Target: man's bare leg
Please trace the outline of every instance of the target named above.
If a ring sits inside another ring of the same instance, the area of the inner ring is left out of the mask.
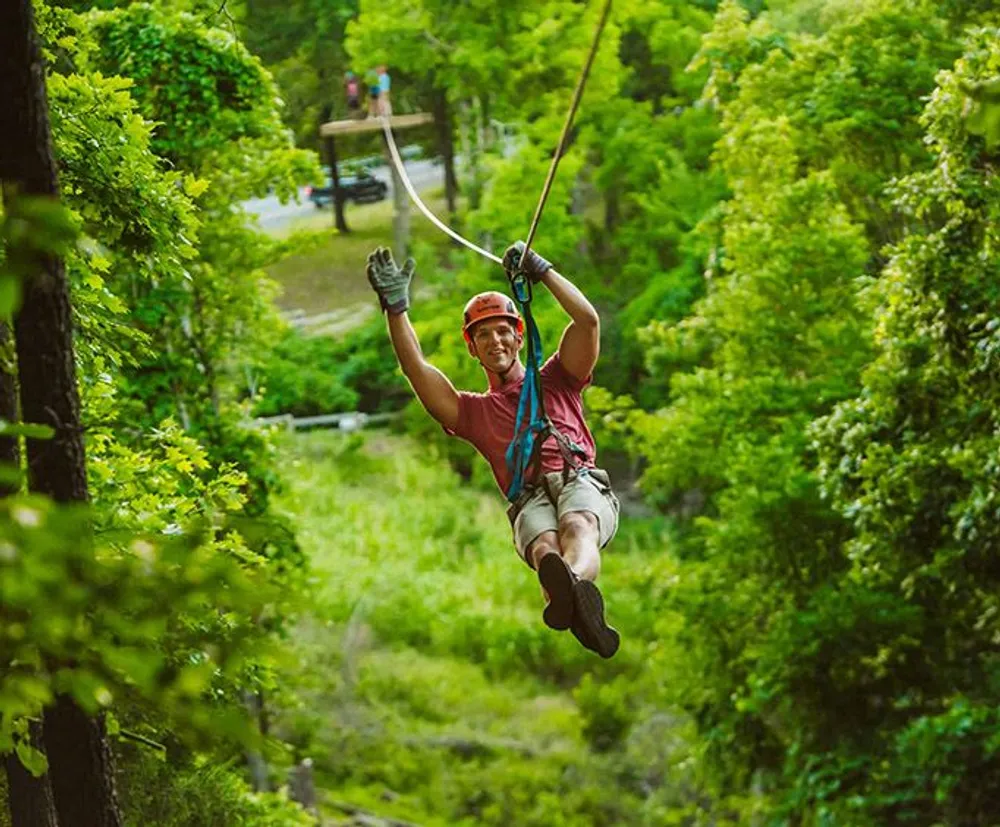
[[[588,511],[574,511],[565,513],[559,518],[558,544],[564,558],[576,575],[582,579],[592,581],[597,579],[601,564],[599,546],[599,524],[597,516]]]
[[[619,646],[619,634],[605,622],[603,597],[594,582],[600,571],[599,520],[592,512],[576,511],[563,514],[559,521],[559,542],[563,557],[580,579],[573,586],[574,609],[571,630],[581,644],[606,658],[613,656]]]
[[[561,553],[559,541],[559,534],[555,531],[546,531],[539,535],[530,545],[526,552],[526,558],[530,565],[537,571],[539,562],[541,558],[545,554],[553,551],[557,553]]]
[[[543,620],[551,629],[564,630],[571,626],[573,614],[573,589],[574,575],[562,556],[559,545],[559,534],[555,531],[547,531],[533,541],[528,550],[528,558],[537,572],[547,604],[543,612]]]

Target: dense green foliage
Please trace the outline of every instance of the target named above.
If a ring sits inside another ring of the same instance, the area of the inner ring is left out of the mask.
[[[39,7],[40,34],[55,70],[47,76],[52,128],[67,218],[38,216],[51,227],[68,227],[75,243],[60,242],[72,284],[92,508],[76,513],[17,496],[4,504],[2,689],[0,693],[0,749],[14,748],[35,772],[45,768],[44,758],[27,743],[27,722],[58,693],[67,693],[91,713],[113,704],[118,719],[153,743],[168,737],[183,747],[174,764],[179,785],[198,748],[223,760],[255,742],[242,710],[244,697],[271,684],[271,647],[302,575],[303,561],[290,530],[268,508],[269,491],[277,482],[267,441],[241,426],[237,384],[246,348],[261,347],[278,329],[263,271],[273,244],[246,229],[246,217],[233,200],[273,186],[287,190],[314,174],[316,162],[293,146],[280,121],[274,86],[259,64],[231,35],[205,27],[198,17],[137,4],[125,10],[80,17]],[[223,70],[240,79],[237,93],[225,97],[191,130],[164,135],[153,122],[176,116],[167,103],[190,94],[191,81],[214,85]],[[131,47],[153,67],[162,52],[189,59],[184,73],[154,75],[126,58]],[[296,809],[277,810],[271,824],[302,822]],[[6,225],[16,228],[23,205],[10,203]],[[16,265],[17,238],[10,236],[8,263]],[[132,64],[135,78],[113,75]]]
[[[399,409],[411,398],[407,387],[396,369],[390,343],[385,335],[383,321],[378,319],[341,341],[325,337],[311,337],[291,330],[286,332],[261,361],[260,386],[255,399],[254,413],[260,417],[286,413],[303,416],[359,410],[370,413]]]
[[[317,174],[315,158],[292,144],[314,140],[316,122],[339,112],[341,72],[387,60],[403,108],[446,100],[465,159],[463,231],[493,249],[525,233],[594,24],[598,5],[564,1],[456,4],[427,0],[249,0],[244,4],[103,3],[81,15],[39,5],[64,209],[17,199],[4,204],[0,317],[15,309],[27,251],[39,247],[65,255],[72,283],[93,506],[76,512],[18,494],[0,507],[0,745],[39,772],[45,761],[28,743],[28,724],[57,692],[69,691],[87,710],[111,709],[127,819],[131,825],[296,825],[308,818],[281,794],[250,793],[242,752],[265,754],[276,786],[289,763],[310,756],[329,813],[341,802],[426,825],[824,825],[956,827],[994,824],[1000,762],[997,705],[1000,291],[997,264],[1000,31],[996,3],[867,0],[618,0],[536,244],[597,303],[603,315],[602,357],[587,401],[603,457],[636,472],[618,485],[631,506],[600,577],[624,647],[606,664],[540,624],[537,585],[509,550],[509,529],[487,468],[413,404],[377,316],[333,337],[309,336],[282,323],[266,268],[294,247],[253,231],[239,202],[271,191],[284,198]],[[412,316],[426,354],[461,388],[480,389],[484,375],[461,343],[458,311],[470,292],[502,285],[500,271],[463,250],[420,248]],[[405,410],[396,434],[282,436],[247,428],[249,416]],[[544,293],[535,305],[545,344],[554,346],[566,317]],[[242,708],[249,696],[268,698],[269,738],[261,739]],[[519,136],[506,153],[492,138],[491,119],[515,124]]]

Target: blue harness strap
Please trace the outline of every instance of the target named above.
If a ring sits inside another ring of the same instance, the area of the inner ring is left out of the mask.
[[[513,437],[506,452],[506,463],[512,479],[505,496],[512,503],[520,497],[529,478],[534,464],[540,467],[541,446],[548,437],[556,439],[563,457],[565,474],[571,469],[578,470],[577,456],[586,456],[584,452],[556,429],[548,419],[545,409],[541,375],[542,359],[542,341],[531,307],[532,293],[530,281],[522,271],[507,272],[513,293],[523,315],[528,346],[526,372],[519,399]]]
[[[531,309],[532,292],[530,282],[523,273],[509,274],[512,290],[524,318],[528,347],[526,371],[520,395],[513,437],[506,452],[506,462],[513,479],[506,493],[508,500],[513,502],[521,495],[533,458],[540,447],[548,427],[541,382],[541,337]]]

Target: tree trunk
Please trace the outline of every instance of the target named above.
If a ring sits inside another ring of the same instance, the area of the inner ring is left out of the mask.
[[[338,160],[336,149],[335,139],[332,135],[325,138],[325,145],[327,161],[330,167],[333,192],[333,205],[336,230],[343,234],[348,234],[350,231],[344,216],[344,202],[343,193],[340,186]]]
[[[52,791],[48,774],[36,778],[23,766],[15,753],[9,753],[4,759],[8,788],[9,809],[12,827],[54,827],[58,825]],[[42,750],[42,740],[41,725],[32,723],[30,727],[33,746]]]
[[[88,494],[73,350],[69,293],[64,264],[57,256],[47,255],[38,258],[36,272],[29,275],[24,286],[23,305],[14,324],[23,421],[51,425],[55,436],[49,440],[27,439],[28,487],[59,502],[87,502]],[[0,154],[0,180],[21,195],[59,197],[51,140],[43,65],[35,33],[31,0],[6,0],[0,4]],[[67,697],[59,697],[45,715],[43,730],[50,764],[51,785],[61,827],[120,827],[111,754],[101,721],[89,717]]]
[[[437,134],[438,147],[443,162],[445,181],[445,190],[448,212],[453,222],[455,217],[458,186],[455,170],[453,129],[451,113],[445,90],[435,87],[432,93],[432,113]]]
[[[313,762],[309,757],[301,761],[291,768],[288,773],[288,784],[289,798],[299,804],[316,819],[319,824],[317,798],[313,770]]]
[[[67,696],[59,696],[53,705],[47,709],[44,718],[44,739],[48,755],[52,788],[61,827],[121,827],[122,821],[119,812],[114,780],[113,758],[105,731],[103,717],[91,718]]]
[[[3,369],[4,365],[0,364],[0,419],[12,423],[19,421],[19,416],[16,378],[14,374]],[[0,438],[0,462],[17,469],[20,463],[20,451],[17,437],[5,436]],[[9,325],[5,322],[0,322],[0,350],[4,350],[8,347],[11,340],[11,333]],[[18,486],[0,483],[0,497],[6,497],[18,492]]]
[[[604,232],[609,235],[615,232],[619,223],[620,215],[620,194],[618,184],[611,184],[605,193],[604,208]]]
[[[494,149],[496,142],[496,132],[493,125],[491,115],[491,100],[488,93],[484,93],[480,98],[482,124],[484,138],[483,141],[484,150],[491,151]]]
[[[574,183],[570,210],[572,215],[580,218],[585,230],[581,235],[577,247],[577,253],[584,259],[588,259],[590,254],[586,221],[584,217],[586,209],[589,186],[582,176],[578,176]]]
[[[57,827],[56,814],[52,792],[47,773],[37,778],[27,771],[16,754],[12,752],[4,758],[8,789],[8,801],[12,827]],[[0,367],[0,418],[8,422],[17,422],[19,418],[16,376]],[[13,468],[18,468],[20,452],[17,437],[0,437],[0,463]],[[38,749],[43,749],[41,726],[32,722],[30,729],[32,744]],[[0,348],[6,348],[11,339],[11,333],[8,325],[0,321]],[[5,497],[18,492],[18,486],[0,483],[0,497]]]
[[[270,790],[269,773],[267,762],[261,753],[255,749],[246,752],[246,760],[250,772],[252,788],[258,792],[266,792]],[[245,691],[243,695],[244,701],[251,718],[257,722],[262,736],[267,736],[262,723],[264,719],[264,707],[263,694],[249,691]]]

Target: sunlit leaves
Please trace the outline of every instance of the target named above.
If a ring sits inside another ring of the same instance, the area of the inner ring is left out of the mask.
[[[89,513],[55,506],[40,498],[13,498],[0,505],[0,739],[0,750],[22,743],[14,737],[26,716],[36,715],[58,693],[67,693],[91,713],[132,692],[201,727],[208,727],[212,713],[203,707],[210,684],[235,677],[259,635],[250,620],[270,597],[261,579],[233,556],[214,544],[203,526],[192,524],[189,531],[175,536],[95,533]],[[182,619],[195,610],[231,617],[225,636],[217,635],[215,622],[193,627]],[[189,650],[202,653],[197,666],[186,666],[178,660]]]
[[[982,161],[992,138],[968,123],[965,90],[984,90],[984,104],[1000,59],[996,30],[976,30],[953,71],[942,72],[924,118],[935,167],[894,186],[898,207],[912,221],[909,235],[891,250],[887,267],[864,291],[864,301],[875,317],[876,358],[865,370],[860,395],[843,403],[814,429],[826,493],[855,527],[847,547],[852,581],[883,592],[890,601],[883,615],[909,611],[922,618],[903,632],[856,615],[853,621],[890,661],[898,688],[882,694],[899,712],[885,732],[887,759],[869,786],[868,811],[879,824],[891,813],[941,822],[982,821],[986,802],[963,780],[974,775],[988,785],[998,726],[989,712],[998,679],[993,654],[998,633],[995,559],[998,547],[996,490],[1000,490],[996,412],[998,404],[993,357],[998,302],[995,225],[1000,202],[993,169]]]
[[[883,190],[893,175],[930,163],[917,119],[936,72],[957,51],[935,9],[927,3],[904,9],[876,0],[837,15],[819,38],[782,34],[766,14],[752,22],[736,2],[723,4],[699,59],[713,71],[705,97],[721,109],[723,133],[714,155],[734,196],[719,212],[719,259],[709,262],[707,295],[680,324],[656,323],[645,332],[649,358],[671,372],[668,404],[655,414],[623,415],[606,399],[602,410],[647,461],[643,484],[658,502],[684,517],[695,514],[682,549],[691,558],[670,602],[686,623],[675,632],[685,657],[670,676],[684,688],[671,696],[690,710],[706,743],[706,756],[731,786],[747,783],[747,765],[755,766],[779,813],[851,813],[837,802],[856,783],[846,766],[868,761],[861,744],[889,718],[884,705],[909,682],[929,681],[923,606],[900,603],[886,585],[890,567],[887,556],[868,562],[867,544],[847,542],[869,508],[864,498],[841,511],[825,499],[809,424],[834,409],[849,417],[866,363],[871,360],[871,304],[863,298],[884,239],[898,237],[906,223]],[[891,485],[893,512],[913,510],[915,517],[944,492],[889,451],[870,452],[862,475],[868,485]],[[908,324],[921,323],[941,339],[956,335],[941,324],[945,297],[913,319],[916,288],[893,266],[878,281],[898,306],[908,322],[887,330],[882,314],[874,313],[875,336],[898,341]],[[951,547],[931,562],[913,587],[921,594],[953,557]],[[935,364],[931,342],[908,355],[922,365]],[[941,364],[934,381],[939,393],[948,394],[950,365]],[[862,452],[876,429],[852,434],[851,448]],[[939,485],[950,486],[951,469],[938,475]],[[926,199],[915,182],[905,191]],[[866,526],[874,543],[882,527]],[[894,408],[888,400],[879,427]],[[884,375],[901,381],[898,369]]]
[[[153,151],[183,169],[192,170],[212,183],[211,193],[218,204],[265,194],[271,187],[283,198],[294,196],[297,186],[319,176],[312,154],[293,149],[291,137],[280,118],[280,99],[274,81],[258,60],[226,30],[206,25],[202,17],[182,11],[169,11],[143,2],[110,12],[90,14],[88,24],[99,48],[85,53],[86,63],[107,74],[117,73],[129,78],[133,97],[146,117],[158,124],[150,139]]]

